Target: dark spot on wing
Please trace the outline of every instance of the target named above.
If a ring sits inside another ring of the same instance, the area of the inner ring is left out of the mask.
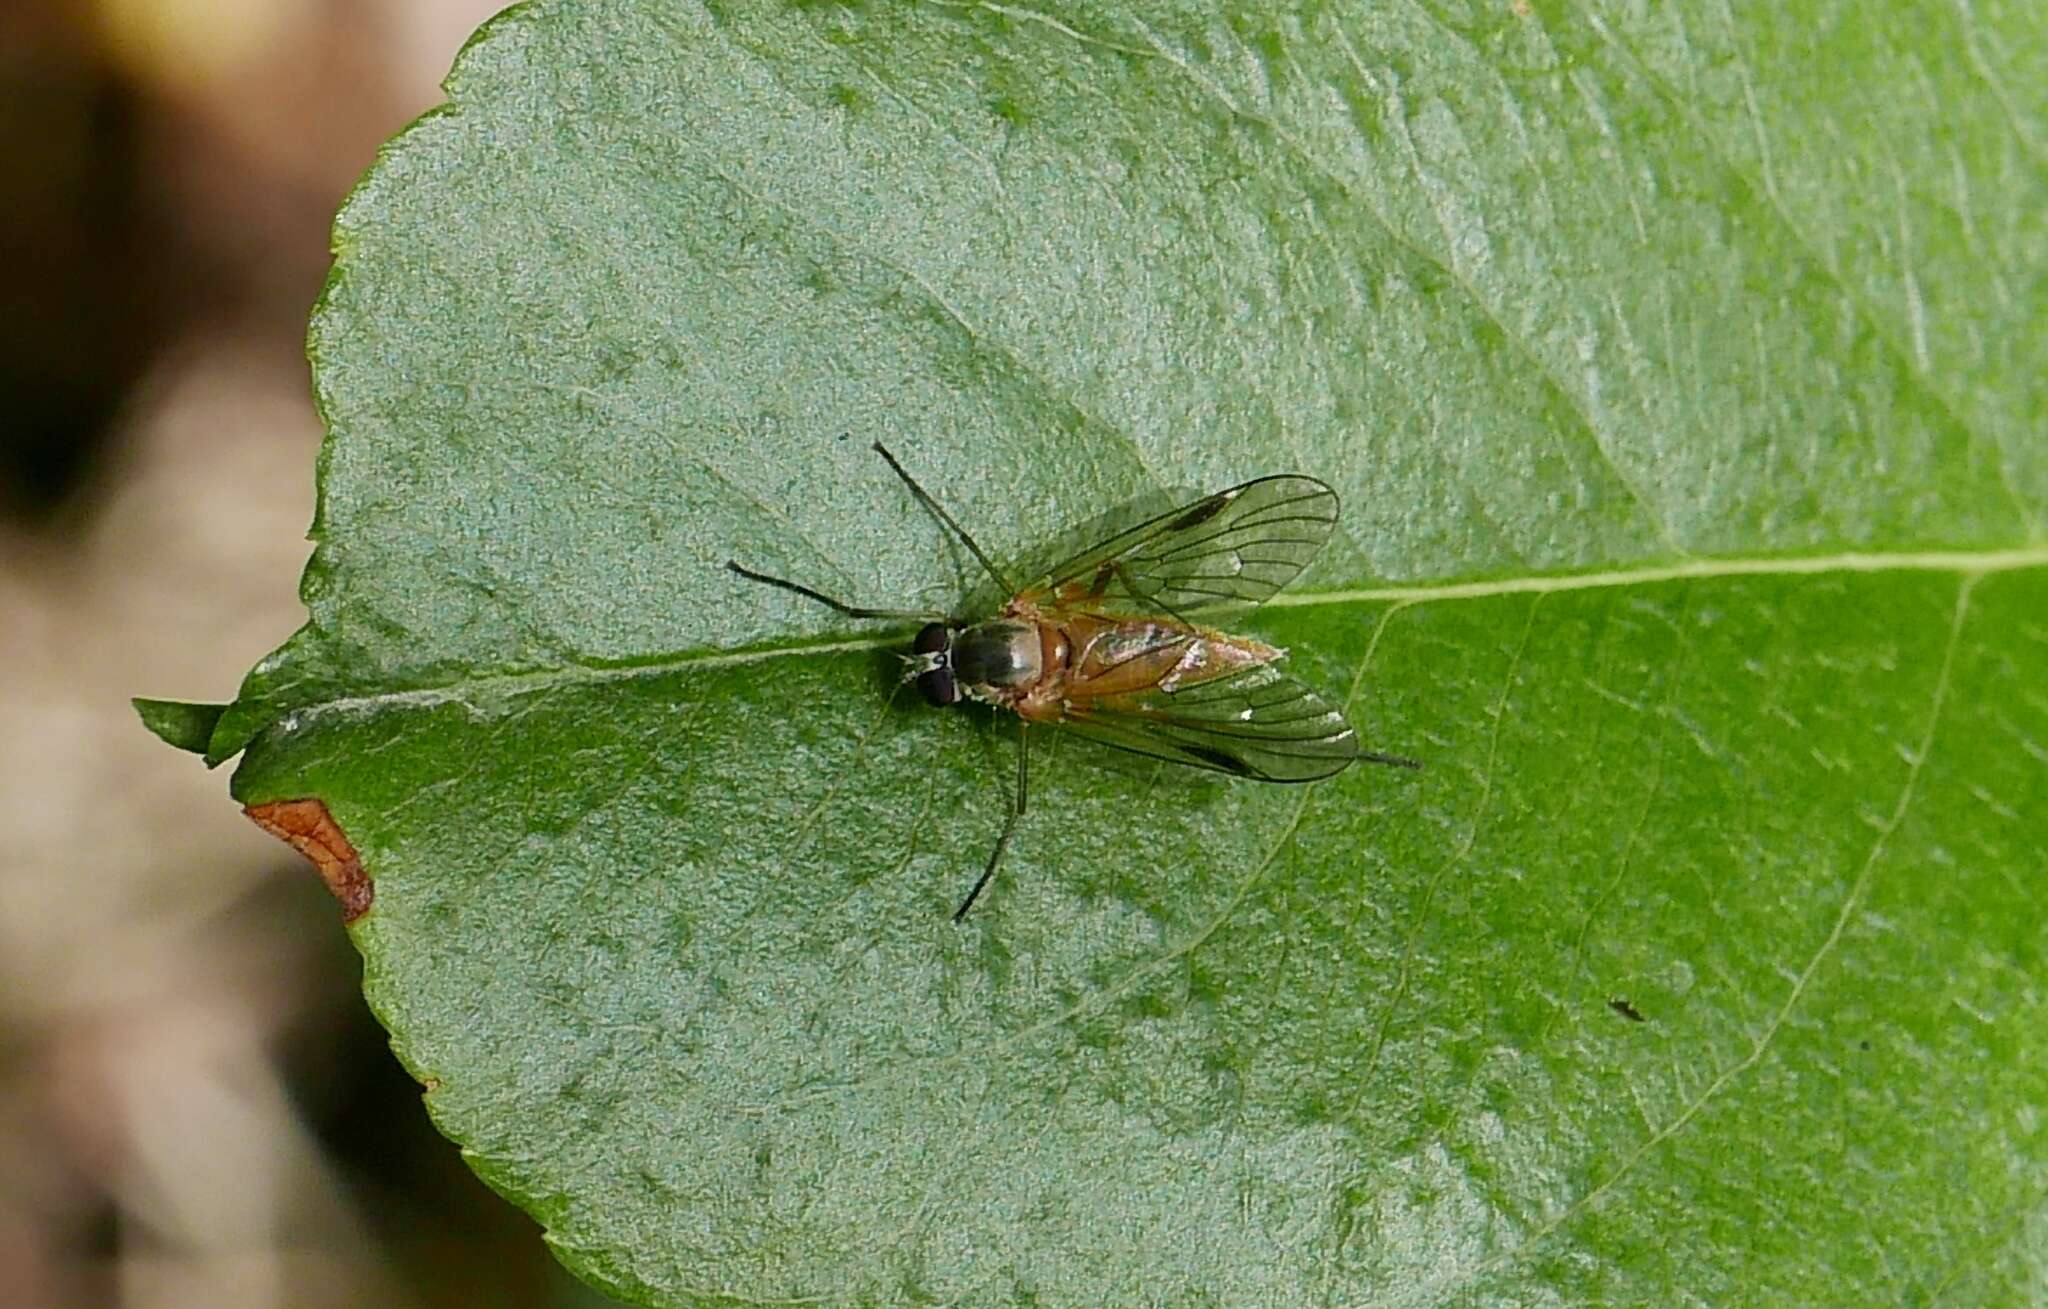
[[[1098,599],[1106,594],[1109,583],[1114,578],[1116,571],[1115,560],[1106,560],[1098,566],[1094,578],[1085,594],[1085,598]]]
[[[1189,744],[1180,747],[1187,755],[1213,768],[1240,776],[1257,776],[1256,771],[1240,757],[1218,749],[1200,745]]]
[[[1230,503],[1232,496],[1226,493],[1217,493],[1191,506],[1166,526],[1166,531],[1179,531],[1201,524],[1219,513]]]

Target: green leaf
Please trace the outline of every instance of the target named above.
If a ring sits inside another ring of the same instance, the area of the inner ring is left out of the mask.
[[[257,669],[211,738],[243,802],[324,799],[376,886],[355,927],[371,999],[444,1129],[586,1277],[646,1304],[1340,1304],[2010,1301],[2037,1289],[2048,1177],[2048,981],[2039,903],[2048,812],[2048,168],[2048,10],[2014,3],[1778,6],[1422,3],[1384,7],[570,4],[516,8],[479,34],[448,83],[452,102],[393,143],[338,219],[336,269],[310,342],[328,440],[305,629]],[[998,558],[1032,550],[1143,495],[1298,469],[1346,497],[1343,535],[1256,625],[1380,747],[1427,763],[1283,789],[1173,771],[1051,735],[1008,866],[964,927],[948,922],[1008,804],[1008,724],[910,705],[884,632],[723,572],[728,556],[868,603],[943,607],[975,586],[970,565],[866,449],[882,437]]]
[[[194,703],[134,697],[131,702],[146,728],[164,742],[178,749],[205,755],[218,722],[229,705]]]

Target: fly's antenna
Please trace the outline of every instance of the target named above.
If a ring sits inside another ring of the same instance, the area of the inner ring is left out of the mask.
[[[899,686],[913,684],[925,670],[918,656],[897,652],[897,657],[903,665],[901,676],[898,683]]]
[[[805,585],[747,568],[730,559],[725,563],[729,570],[749,580],[799,594],[853,618],[913,621],[950,621],[946,615],[928,611],[908,611],[857,606],[836,599]]]
[[[877,441],[871,446],[902,480],[917,499],[929,510],[964,544],[994,581],[1001,587],[1006,595],[1014,595],[1017,589],[962,527],[902,466],[887,448]]]

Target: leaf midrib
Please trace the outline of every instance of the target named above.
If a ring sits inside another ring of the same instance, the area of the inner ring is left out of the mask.
[[[2048,544],[1996,551],[1848,552],[1822,556],[1782,558],[1722,558],[1588,573],[1514,576],[1458,583],[1335,590],[1281,594],[1266,602],[1266,608],[1285,609],[1387,603],[1404,605],[1519,595],[1536,595],[1721,578],[1939,571],[1970,579],[1994,573],[2048,567]],[[607,663],[568,663],[531,670],[480,675],[445,683],[306,703],[289,710],[291,716],[462,703],[472,694],[484,699],[579,682],[592,684],[662,675],[682,670],[739,667],[783,658],[876,650],[902,644],[901,631],[894,629],[875,636],[793,642],[735,650],[709,649]]]

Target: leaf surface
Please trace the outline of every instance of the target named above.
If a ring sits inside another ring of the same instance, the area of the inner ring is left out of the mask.
[[[747,6],[549,1],[502,15],[462,55],[441,110],[392,143],[336,223],[337,268],[310,335],[327,441],[305,629],[258,667],[210,736],[243,803],[322,799],[376,885],[357,923],[368,994],[444,1129],[587,1277],[647,1304],[1471,1304],[2005,1300],[2038,1285],[2048,1173],[2041,915],[2048,758],[2048,286],[2048,23],[2036,5],[1795,5],[1736,19],[1720,5]],[[1327,480],[1346,502],[1339,538],[1253,625],[1377,747],[1428,765],[1262,788],[1048,740],[1008,867],[964,928],[948,922],[1008,803],[1009,723],[913,706],[883,632],[731,576],[727,557],[871,604],[948,608],[976,590],[972,568],[866,447],[883,438],[998,558],[1019,558],[1143,498],[1293,471]]]

